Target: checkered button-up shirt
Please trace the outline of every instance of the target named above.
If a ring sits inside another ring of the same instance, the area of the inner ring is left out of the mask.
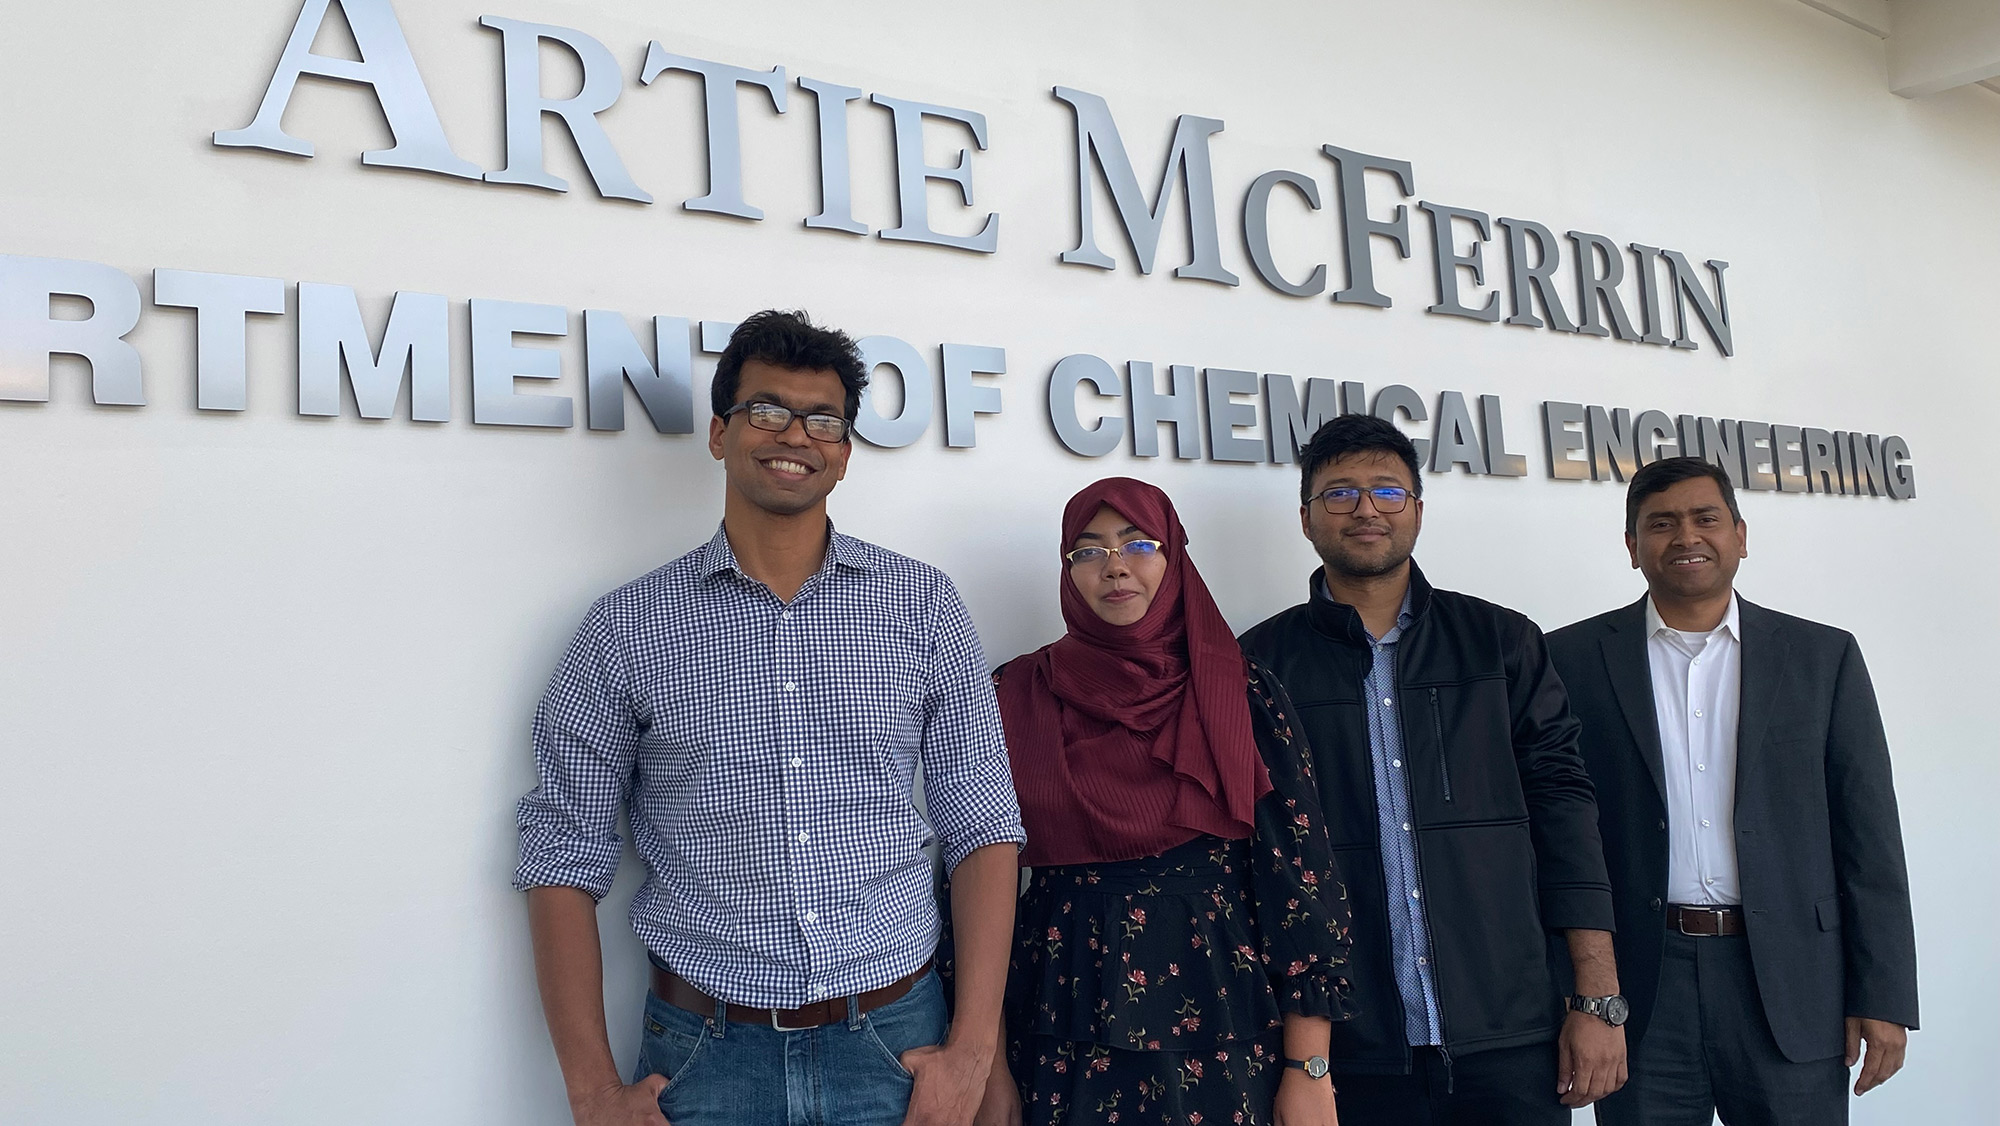
[[[602,899],[610,887],[622,853],[616,818],[622,800],[647,876],[630,908],[631,924],[651,953],[696,986],[736,1004],[784,1008],[886,986],[931,957],[941,928],[926,845],[938,842],[947,871],[979,846],[1024,840],[992,685],[969,615],[948,578],[932,567],[834,532],[825,561],[789,604],[743,572],[720,529],[708,544],[598,600],[588,612],[535,713],[533,737],[539,784],[518,803],[521,857],[515,887],[574,886]],[[923,764],[925,815],[915,804],[915,770]]]

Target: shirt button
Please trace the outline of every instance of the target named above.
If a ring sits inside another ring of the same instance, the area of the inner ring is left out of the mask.
[[[1703,880],[1704,885],[1713,885],[1716,881],[1712,876]]]
[[[795,756],[791,761],[790,765],[795,768],[803,767],[803,761],[802,757]]]
[[[1400,759],[1392,760],[1392,767],[1396,767],[1400,768],[1401,764]]]
[[[1655,898],[1650,901],[1649,906],[1651,910],[1660,910],[1662,906],[1662,902],[1659,898]]]
[[[1426,957],[1420,957],[1417,960],[1417,966],[1427,966],[1428,962]]]
[[[1383,706],[1388,707],[1393,706],[1391,698],[1384,697],[1381,702]]]
[[[1700,822],[1703,828],[1710,827],[1711,823],[1708,819],[1704,819]]]
[[[808,840],[808,833],[804,831],[800,831],[795,838],[797,842],[803,844]]]
[[[1695,658],[1692,662],[1693,666],[1698,666],[1701,662],[1699,658]]]
[[[1705,764],[1697,764],[1697,771],[1705,771]]]
[[[1421,895],[1420,889],[1413,889],[1411,892],[1411,898],[1416,899],[1420,899]]]
[[[788,620],[792,615],[792,611],[788,609],[781,612],[781,619]]]
[[[1695,709],[1694,714],[1695,718],[1703,718],[1704,714],[1703,709]]]
[[[817,916],[815,910],[808,910],[804,916],[804,921],[809,924],[816,922]]]
[[[792,681],[788,681],[783,683],[783,690],[789,692],[794,691],[796,687],[796,683]]]
[[[1666,823],[1663,819],[1658,822],[1657,827],[1659,831],[1665,831],[1667,827]]]
[[[1403,831],[1411,831],[1412,825],[1408,822],[1404,822],[1401,827]]]

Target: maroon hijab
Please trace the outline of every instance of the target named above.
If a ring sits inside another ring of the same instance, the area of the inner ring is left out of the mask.
[[[1152,485],[1128,478],[1108,478],[1079,491],[1064,510],[1062,548],[1069,548],[1102,506],[1109,506],[1150,538],[1162,541],[1165,572],[1144,617],[1129,626],[1114,625],[1098,617],[1070,580],[1065,562],[1058,579],[1066,636],[1007,664],[997,693],[1028,840],[1021,862],[1033,866],[1110,862],[1155,855],[1204,833],[1239,840],[1252,834],[1255,802],[1272,788],[1250,727],[1244,656],[1185,549],[1186,535],[1170,499]]]

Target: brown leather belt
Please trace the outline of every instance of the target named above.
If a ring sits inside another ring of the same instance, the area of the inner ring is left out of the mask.
[[[731,1003],[726,1006],[726,1020],[739,1023],[768,1024],[781,1031],[803,1030],[846,1021],[848,1017],[848,998],[834,998],[793,1009],[754,1008]],[[654,965],[651,972],[651,990],[662,1000],[681,1009],[707,1017],[713,1017],[718,1001],[670,971]],[[859,1011],[865,1013],[899,1000],[933,967],[928,959],[924,964],[907,976],[888,985],[856,995]]]
[[[1741,907],[1708,905],[1697,906],[1683,905],[1670,905],[1667,912],[1667,926],[1685,935],[1709,937],[1743,935],[1746,929]]]

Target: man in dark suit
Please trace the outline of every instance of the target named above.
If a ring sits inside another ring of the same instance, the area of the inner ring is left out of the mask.
[[[1636,473],[1628,488],[1626,545],[1650,592],[1639,601],[1552,633],[1549,650],[1583,727],[1582,751],[1596,789],[1604,848],[1614,892],[1617,962],[1630,1007],[1630,1082],[1597,1106],[1605,1126],[1705,1126],[1718,1111],[1724,1124],[1846,1123],[1845,1075],[1867,1050],[1854,1090],[1859,1095],[1889,1079],[1902,1065],[1908,1030],[1917,1027],[1915,950],[1907,877],[1887,744],[1868,673],[1854,638],[1845,631],[1755,606],[1732,589],[1748,534],[1726,472],[1701,458],[1659,460]]]

